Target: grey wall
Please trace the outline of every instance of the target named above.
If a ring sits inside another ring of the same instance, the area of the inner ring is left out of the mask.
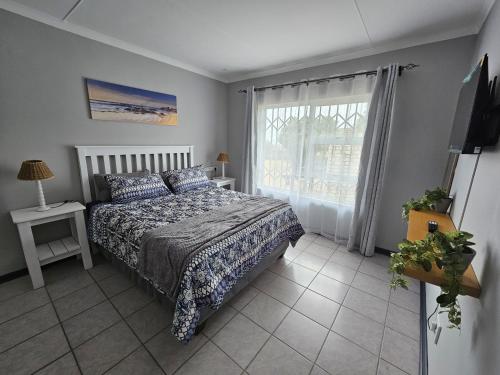
[[[383,218],[378,229],[376,245],[386,249],[395,250],[396,244],[405,236],[406,226],[400,219],[401,204],[410,197],[422,194],[424,189],[441,185],[447,159],[447,145],[460,84],[468,67],[475,40],[474,36],[462,38],[390,52],[369,57],[234,83],[229,85],[228,100],[228,137],[229,151],[232,162],[230,166],[232,174],[240,180],[241,168],[242,125],[244,114],[244,95],[237,93],[238,89],[251,85],[259,86],[372,69],[394,62],[405,64],[411,62],[421,65],[417,70],[406,72],[400,77],[394,122],[394,136],[388,161],[387,178],[382,198]]]
[[[226,149],[227,137],[226,85],[220,82],[65,32],[0,10],[0,239],[0,275],[26,267],[15,227],[10,221],[9,210],[36,205],[36,192],[34,183],[15,180],[22,160],[35,158],[45,160],[57,177],[44,183],[48,203],[69,199],[82,200],[76,156],[73,146],[77,144],[105,145],[148,144],[194,144],[196,162],[214,161],[219,151]],[[169,127],[132,123],[96,121],[89,119],[83,76],[177,95],[179,119],[178,127]],[[43,234],[49,237],[64,229],[52,225],[44,229]]]
[[[461,155],[457,173],[461,177],[454,180],[454,190],[461,195],[466,195],[470,187],[470,193],[463,217],[461,229],[473,233],[477,255],[473,262],[474,267],[482,288],[480,300],[469,297],[459,298],[462,309],[462,333],[444,329],[438,345],[429,344],[429,374],[451,374],[460,375],[483,374],[498,374],[500,370],[500,330],[499,326],[500,308],[500,283],[499,279],[500,261],[500,144],[495,147],[484,150],[477,161],[477,167],[473,175],[477,156]],[[498,40],[500,33],[500,3],[496,1],[479,35],[470,67],[476,64],[480,57],[485,53],[489,54],[490,77],[500,74],[500,46]],[[434,308],[439,288],[427,285],[427,310]],[[428,333],[429,340],[433,339],[433,334]]]

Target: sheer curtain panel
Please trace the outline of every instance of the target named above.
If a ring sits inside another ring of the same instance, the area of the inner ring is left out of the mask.
[[[348,242],[356,197],[356,187],[372,92],[375,84],[375,76],[360,75],[352,78],[327,80],[318,83],[304,84],[260,91],[256,92],[254,101],[255,159],[255,169],[253,174],[257,193],[289,201],[299,218],[306,231],[318,233],[344,244]]]

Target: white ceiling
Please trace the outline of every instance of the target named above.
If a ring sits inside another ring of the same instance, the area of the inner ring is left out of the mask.
[[[0,0],[0,7],[59,28],[223,81],[229,82],[364,56],[395,49],[477,33],[495,0],[15,0]]]

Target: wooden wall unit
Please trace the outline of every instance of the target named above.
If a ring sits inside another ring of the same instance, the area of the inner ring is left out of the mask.
[[[428,221],[431,220],[438,222],[438,230],[442,232],[447,232],[457,230],[449,215],[426,211],[416,211],[412,210],[409,215],[407,239],[411,241],[424,239],[428,232]],[[431,271],[427,272],[420,267],[406,267],[404,274],[410,277],[435,285],[441,286],[444,282],[444,271],[433,264]],[[481,290],[480,285],[471,264],[465,272],[462,278],[462,284],[463,294],[479,298]]]

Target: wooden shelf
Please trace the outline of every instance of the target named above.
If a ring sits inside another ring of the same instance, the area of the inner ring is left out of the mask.
[[[428,232],[428,221],[431,220],[438,222],[438,230],[442,232],[447,232],[457,230],[449,215],[426,211],[416,211],[412,210],[409,215],[407,239],[411,241],[424,239]],[[410,277],[435,285],[441,286],[444,282],[444,272],[434,264],[431,271],[427,272],[419,267],[406,267],[404,274]],[[472,265],[470,265],[465,272],[462,278],[462,287],[465,295],[467,295],[479,298],[481,289]]]
[[[36,246],[36,249],[41,266],[67,257],[75,255],[80,253],[80,246],[74,238],[70,236],[65,238],[47,243],[40,244]]]

